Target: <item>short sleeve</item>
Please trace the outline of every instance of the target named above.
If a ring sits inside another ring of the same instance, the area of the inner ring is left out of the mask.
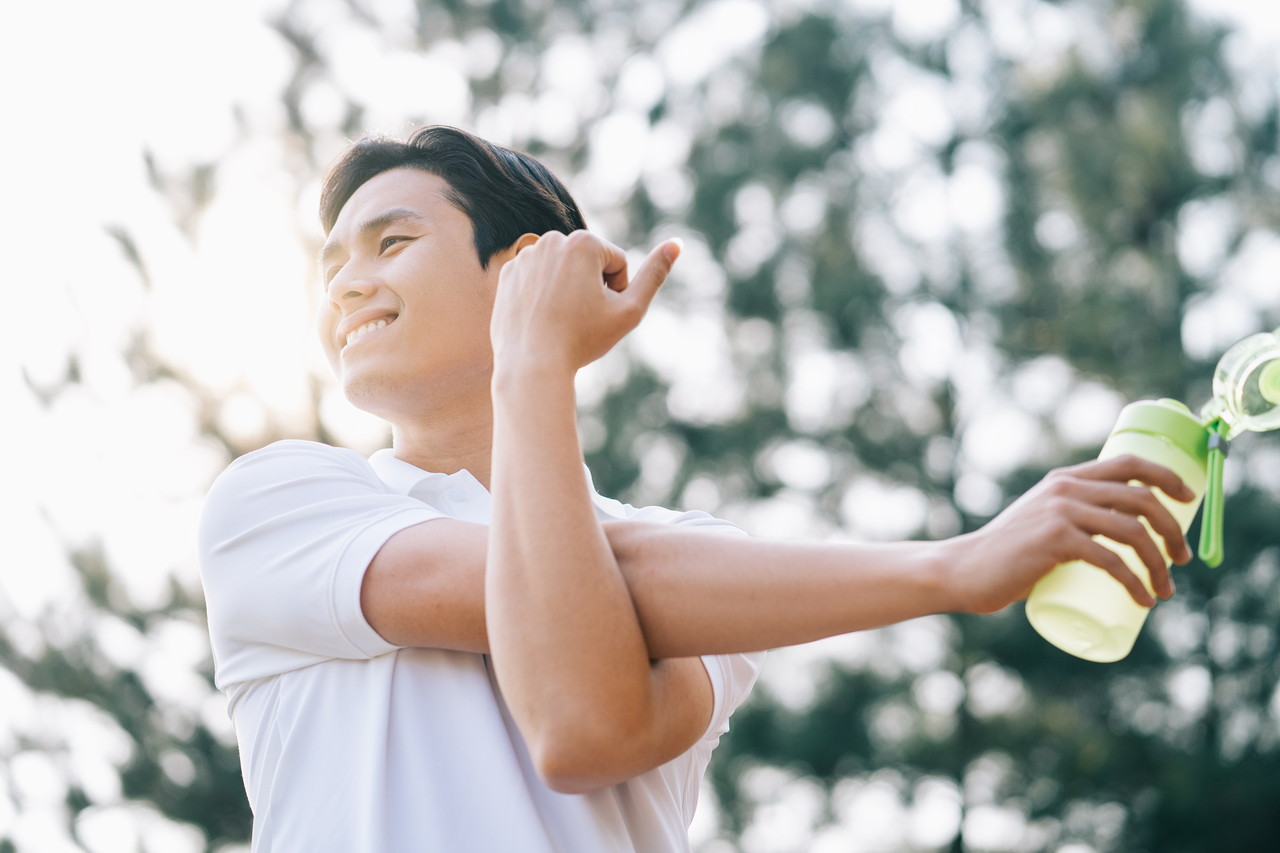
[[[722,735],[729,730],[729,717],[747,698],[759,675],[765,658],[765,652],[759,652],[701,656],[713,689],[713,708],[710,722],[702,739],[714,745]],[[693,527],[709,533],[743,536],[749,535],[740,526],[701,511],[678,512],[660,507],[646,507],[638,509],[627,507],[629,520],[676,524],[685,527]]]
[[[395,650],[367,623],[360,605],[360,590],[366,568],[387,539],[403,529],[442,516],[437,510],[388,488],[359,453],[312,442],[285,440],[239,458],[214,482],[203,509],[199,540],[201,571],[219,687],[276,674],[334,658],[367,659]]]
[[[703,656],[702,660],[710,679],[713,691],[713,706],[711,719],[703,739],[714,743],[729,730],[729,718],[748,697],[759,676],[766,652],[758,652]],[[748,535],[741,527],[702,512],[681,513],[675,523],[699,528],[708,532],[744,536]]]
[[[701,658],[710,678],[714,696],[711,720],[702,739],[716,741],[728,731],[730,715],[746,700],[760,673],[766,652],[755,652],[725,655],[708,655]]]

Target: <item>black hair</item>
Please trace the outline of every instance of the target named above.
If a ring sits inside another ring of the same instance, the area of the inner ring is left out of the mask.
[[[332,229],[342,208],[361,185],[382,172],[398,168],[415,168],[437,175],[449,185],[447,199],[470,218],[473,227],[474,245],[483,268],[495,254],[526,233],[569,232],[587,227],[576,203],[562,183],[541,163],[527,154],[499,146],[456,128],[444,126],[426,126],[415,129],[405,141],[382,136],[365,136],[353,144],[330,169],[325,178],[320,199],[320,217],[326,236]]]

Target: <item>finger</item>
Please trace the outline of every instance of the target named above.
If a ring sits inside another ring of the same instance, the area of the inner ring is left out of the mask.
[[[626,254],[620,247],[602,238],[594,237],[597,243],[599,260],[601,265],[601,273],[605,284],[609,289],[620,292],[628,288],[628,266]]]
[[[572,268],[597,270],[604,284],[614,290],[621,290],[625,288],[627,262],[626,255],[619,247],[591,231],[581,229],[565,235],[555,231],[549,232],[538,241],[554,248],[550,250],[562,253],[561,260],[568,262]]]
[[[641,265],[627,287],[627,295],[637,304],[633,307],[647,308],[666,279],[682,250],[682,242],[676,238],[661,244],[652,251]]]
[[[1173,594],[1168,568],[1165,558],[1156,545],[1149,530],[1135,516],[1109,511],[1098,507],[1080,506],[1073,511],[1073,522],[1087,533],[1103,536],[1118,544],[1127,546],[1133,550],[1148,571],[1152,587],[1162,597],[1166,598]]]
[[[1154,606],[1156,601],[1136,574],[1131,570],[1117,552],[1092,539],[1088,539],[1079,546],[1082,560],[1106,572],[1123,585],[1133,600],[1142,607],[1150,608]]]
[[[1069,469],[1072,474],[1083,479],[1122,481],[1137,480],[1160,489],[1172,498],[1181,502],[1188,502],[1195,499],[1195,492],[1176,474],[1166,467],[1137,456],[1127,454],[1085,463]]]
[[[1135,516],[1144,517],[1163,541],[1167,554],[1176,562],[1182,564],[1190,561],[1192,554],[1180,524],[1148,487],[1101,481],[1077,480],[1071,488],[1076,497],[1091,504]]]

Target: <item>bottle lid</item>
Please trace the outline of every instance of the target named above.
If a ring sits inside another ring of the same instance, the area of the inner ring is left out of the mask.
[[[1225,352],[1215,368],[1213,379],[1213,396],[1202,412],[1202,419],[1207,423],[1219,418],[1227,425],[1226,438],[1231,439],[1245,431],[1262,432],[1280,428],[1280,329],[1273,332],[1256,333],[1237,342]]]
[[[1166,398],[1158,400],[1137,401],[1128,405],[1121,411],[1114,432],[1131,431],[1143,432],[1163,436],[1201,464],[1206,464],[1209,457],[1209,443],[1210,431],[1184,404],[1176,400]]]
[[[1261,369],[1258,382],[1260,395],[1263,399],[1272,404],[1280,404],[1280,359],[1272,359]]]

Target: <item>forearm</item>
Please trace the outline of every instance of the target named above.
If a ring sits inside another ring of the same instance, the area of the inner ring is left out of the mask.
[[[751,651],[793,645],[958,608],[955,598],[946,585],[948,550],[954,542],[910,542],[886,544],[827,544],[760,540],[657,525],[619,524],[605,528],[641,623],[649,655],[658,658]]]
[[[572,374],[531,377],[525,372],[518,377],[495,378],[495,418],[492,487],[494,506],[489,536],[485,588],[487,633],[496,673],[512,712],[535,752],[543,742],[551,751],[569,735],[576,742],[591,744],[595,733],[580,729],[596,720],[614,730],[630,718],[643,719],[650,696],[650,658],[627,587],[592,505],[577,436]],[[568,734],[557,730],[567,723],[577,728]]]

